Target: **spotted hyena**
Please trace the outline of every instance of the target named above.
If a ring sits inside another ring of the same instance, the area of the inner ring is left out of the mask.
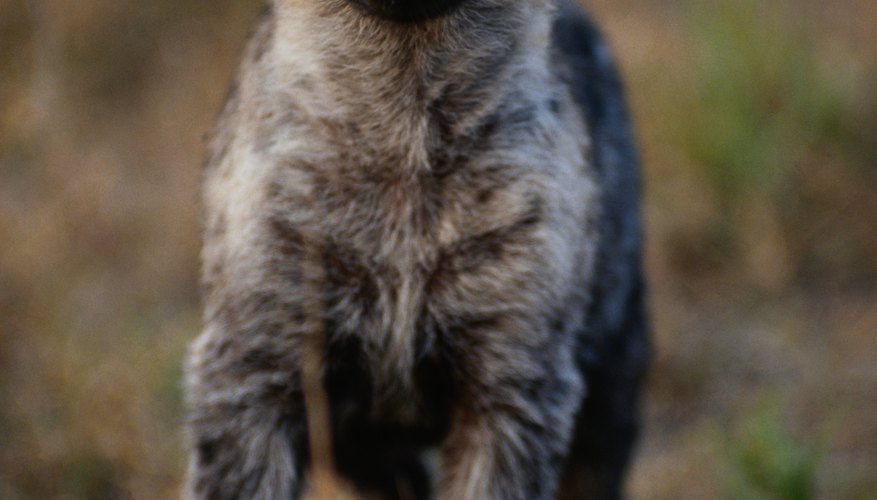
[[[329,408],[332,449],[337,470],[361,491],[387,498],[491,499],[618,498],[637,431],[637,400],[648,352],[641,266],[637,158],[616,71],[590,20],[573,4],[548,0],[272,0],[252,38],[210,144],[204,183],[203,291],[205,328],[192,346],[186,366],[191,458],[185,494],[194,498],[296,498],[308,492],[311,462],[302,371],[310,339],[320,335],[319,371]]]

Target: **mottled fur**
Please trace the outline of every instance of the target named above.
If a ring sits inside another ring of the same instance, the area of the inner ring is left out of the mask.
[[[186,368],[192,454],[185,494],[193,498],[296,498],[308,489],[308,452],[300,367],[308,336],[326,334],[323,373],[332,415],[332,434],[338,469],[362,489],[391,498],[490,499],[549,499],[560,490],[571,497],[617,498],[635,434],[639,383],[647,355],[640,271],[636,160],[617,79],[601,43],[581,12],[565,4],[559,16],[550,0],[468,0],[444,17],[403,24],[370,16],[344,0],[274,0],[251,41],[211,145],[205,177],[205,229],[203,259],[205,330],[192,346]],[[430,470],[422,456],[436,449]]]

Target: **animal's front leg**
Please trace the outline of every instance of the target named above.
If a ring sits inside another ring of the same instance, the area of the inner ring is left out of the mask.
[[[302,465],[299,461],[306,443],[306,432],[300,392],[294,387],[295,379],[287,370],[281,369],[282,360],[274,357],[270,346],[256,346],[246,350],[231,339],[217,340],[207,332],[198,340],[188,367],[189,403],[189,433],[192,447],[185,496],[190,499],[288,499],[297,497],[302,489]]]
[[[555,349],[556,355],[550,355],[551,349],[540,352],[527,349],[510,349],[507,344],[504,349],[488,348],[490,354],[473,356],[466,361],[468,366],[478,368],[468,370],[453,416],[450,433],[442,449],[443,476],[439,491],[440,500],[537,500],[554,498],[560,471],[570,441],[574,419],[583,390],[580,377],[567,353]]]

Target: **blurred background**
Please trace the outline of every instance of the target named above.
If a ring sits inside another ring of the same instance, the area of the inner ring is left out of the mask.
[[[872,0],[585,0],[613,46],[625,77],[644,159],[647,253],[656,353],[645,404],[646,428],[629,486],[632,498],[877,499],[877,4]],[[219,108],[247,32],[259,7],[259,0],[0,0],[0,499],[176,498],[185,462],[181,434],[181,357],[199,327],[197,285],[199,169],[203,153],[202,139]]]

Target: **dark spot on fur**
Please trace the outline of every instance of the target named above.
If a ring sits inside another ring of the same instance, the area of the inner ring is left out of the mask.
[[[464,339],[470,336],[474,338],[466,342],[467,348],[471,347],[471,342],[477,342],[477,338],[482,336],[484,332],[496,331],[499,327],[502,318],[495,314],[461,314],[449,319],[443,327],[440,339],[450,346],[454,346],[458,339]]]
[[[242,358],[242,362],[248,370],[261,371],[270,371],[279,369],[279,361],[277,353],[271,351],[266,347],[259,346],[247,351]]]
[[[528,126],[534,121],[536,114],[536,107],[531,105],[529,106],[514,108],[504,116],[504,122],[506,127],[513,127]]]
[[[280,216],[271,216],[268,221],[276,247],[284,258],[292,258],[301,256],[303,252],[304,239],[301,233],[287,220]]]
[[[449,252],[449,256],[454,259],[458,270],[463,272],[468,271],[475,271],[479,266],[485,262],[495,262],[501,260],[503,256],[504,247],[507,240],[508,232],[504,230],[497,230],[465,239],[455,244]]]
[[[203,437],[198,440],[196,447],[198,459],[201,465],[207,466],[213,463],[216,458],[217,453],[220,449],[220,439]]]
[[[267,198],[270,200],[278,200],[282,199],[284,191],[283,185],[275,180],[268,183],[266,189]]]
[[[479,142],[489,138],[497,132],[500,124],[500,119],[497,114],[493,114],[478,126],[473,134],[474,139]]]
[[[528,201],[528,207],[523,217],[517,221],[513,227],[522,229],[540,224],[544,218],[544,203],[542,199],[535,195],[532,195]]]
[[[490,188],[486,188],[480,190],[476,196],[476,201],[481,204],[487,203],[491,199],[492,199],[495,193],[495,189]]]
[[[233,344],[228,340],[224,340],[214,346],[213,353],[215,358],[221,358],[225,356],[230,350]]]
[[[362,314],[366,319],[376,313],[376,299],[379,293],[378,287],[374,280],[372,271],[360,262],[360,257],[355,250],[341,246],[336,243],[328,242],[324,248],[323,255],[325,270],[327,297],[328,301],[327,306],[330,317],[337,314],[346,316],[355,313]],[[338,318],[337,323],[342,323],[345,318]]]
[[[496,134],[501,122],[501,117],[494,113],[478,125],[469,138],[467,143],[468,145],[467,150],[472,157],[479,152],[493,150],[493,142],[492,138]]]

